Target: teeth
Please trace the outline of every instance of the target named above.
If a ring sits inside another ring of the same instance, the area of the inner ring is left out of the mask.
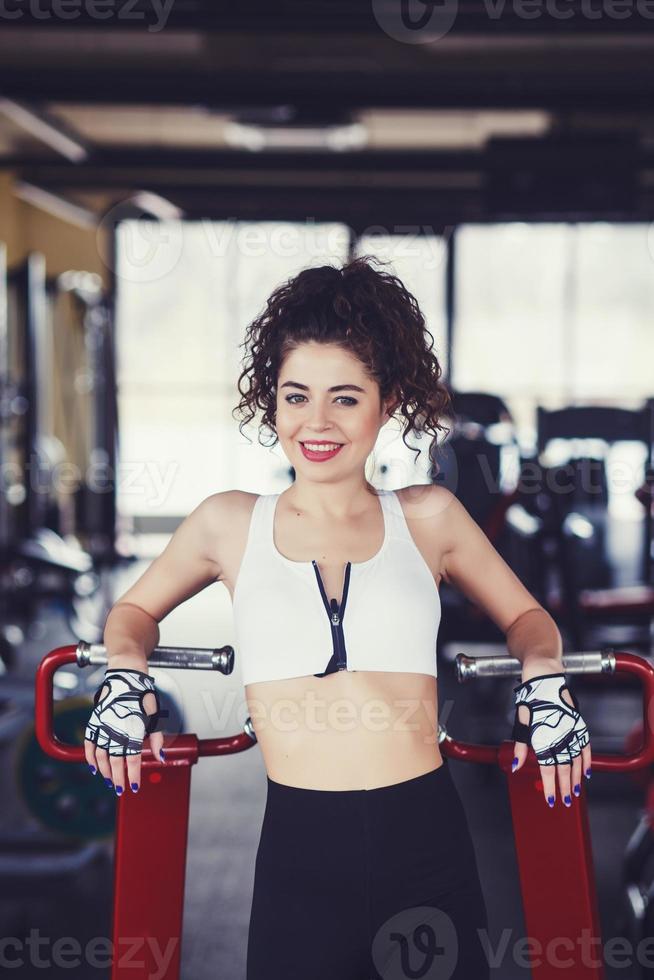
[[[340,444],[336,444],[320,445],[308,443],[305,442],[303,445],[310,450],[318,452],[325,451],[330,451],[340,447]]]

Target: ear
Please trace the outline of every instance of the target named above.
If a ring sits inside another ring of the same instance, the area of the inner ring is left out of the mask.
[[[401,399],[397,391],[395,389],[385,401],[383,410],[385,415],[390,419],[393,415],[401,403]]]

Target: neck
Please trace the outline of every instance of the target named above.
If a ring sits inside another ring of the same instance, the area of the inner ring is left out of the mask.
[[[341,520],[353,517],[370,507],[370,501],[376,494],[374,487],[366,480],[363,474],[356,474],[351,477],[332,482],[327,481],[323,482],[309,480],[297,473],[296,479],[291,488],[284,493],[289,505],[319,520]]]

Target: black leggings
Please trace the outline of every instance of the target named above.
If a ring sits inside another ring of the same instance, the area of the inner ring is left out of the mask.
[[[267,779],[267,798],[256,861],[247,955],[247,980],[403,980],[414,976],[426,980],[488,980],[489,968],[485,950],[487,915],[466,815],[446,761],[436,769],[406,781],[372,789],[336,791],[292,787]]]

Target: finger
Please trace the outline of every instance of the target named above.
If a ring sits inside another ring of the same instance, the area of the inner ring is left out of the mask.
[[[583,771],[586,778],[591,778],[591,772],[592,762],[591,755],[590,743],[583,747],[581,754]]]
[[[551,809],[555,805],[556,797],[556,765],[540,765],[540,769],[545,799]]]
[[[86,762],[92,769],[94,774],[97,772],[98,768],[95,751],[96,749],[96,743],[86,738],[84,740],[84,751]]]
[[[529,747],[527,743],[519,742],[514,742],[514,749],[512,767],[512,772],[516,772],[521,768],[528,756]],[[529,709],[522,703],[518,708],[518,717],[519,721],[525,724],[529,724],[530,716]]]
[[[165,764],[165,754],[163,748],[164,740],[163,733],[159,732],[155,732],[148,736],[149,746],[155,758]]]
[[[96,751],[97,768],[107,783],[112,784],[113,783],[111,769],[108,754],[106,750],[98,746],[97,745]]]
[[[162,732],[157,731],[148,736],[150,749],[155,757],[165,764],[165,759],[162,754],[164,738]],[[148,692],[143,699],[143,705],[146,712],[149,716],[157,710],[157,700],[153,692]]]
[[[131,792],[138,792],[141,782],[142,753],[126,756],[126,778]],[[149,715],[153,713],[156,709],[156,698],[152,692],[148,692],[143,698],[142,703],[144,711]]]
[[[138,792],[141,780],[141,762],[142,758],[141,753],[133,755],[126,756],[127,772],[127,778],[131,792]]]
[[[128,756],[126,760],[127,764],[127,779],[131,793],[137,793],[141,785],[141,776],[142,756],[140,753]]]
[[[528,755],[528,746],[526,743],[518,742],[514,742],[512,768],[512,772],[518,771],[523,765]]]
[[[113,782],[115,791],[118,796],[122,795],[126,785],[125,778],[124,758],[122,755],[116,756],[111,755],[110,758],[110,762]]]
[[[573,758],[571,773],[572,788],[574,796],[579,797],[581,792],[582,759],[581,753]]]
[[[570,807],[572,803],[571,792],[571,764],[558,764],[554,767],[557,772],[560,797],[566,807]]]

